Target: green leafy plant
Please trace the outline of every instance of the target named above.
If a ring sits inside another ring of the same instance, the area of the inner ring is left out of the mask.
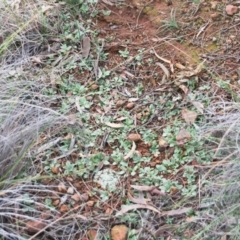
[[[124,58],[127,58],[129,56],[129,52],[127,48],[124,50],[119,50],[120,56]]]

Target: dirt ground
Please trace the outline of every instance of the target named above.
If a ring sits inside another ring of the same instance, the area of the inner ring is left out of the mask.
[[[133,87],[140,82],[144,85],[145,95],[161,96],[162,92],[174,95],[180,94],[184,100],[188,92],[180,78],[197,77],[198,88],[208,83],[211,87],[209,91],[214,96],[219,96],[223,98],[229,98],[228,94],[222,92],[217,84],[218,80],[229,81],[232,91],[238,89],[239,71],[240,64],[239,59],[240,54],[239,41],[239,29],[240,17],[237,12],[231,15],[226,13],[227,1],[203,1],[199,4],[195,4],[194,1],[180,1],[174,0],[166,1],[156,0],[144,1],[135,0],[116,3],[109,1],[100,1],[99,10],[111,11],[110,15],[99,14],[94,20],[95,26],[99,34],[99,38],[103,40],[103,49],[108,55],[107,61],[100,61],[98,65],[114,72],[126,80],[125,90],[119,89],[123,96],[127,94],[134,96]],[[111,214],[114,209],[120,209],[125,202],[124,196],[112,196],[111,202],[106,203],[99,208],[86,209],[86,215],[100,211]],[[159,222],[160,227],[154,236],[166,239],[173,239],[173,230],[156,214],[148,221]],[[173,153],[173,149],[169,148],[167,154],[166,152],[153,156],[150,163],[142,164],[142,168],[153,168],[158,164],[162,163],[163,159],[170,158]],[[167,126],[169,122],[154,116],[147,127],[156,129],[160,134],[163,127]],[[125,103],[127,97],[116,100],[116,104],[137,115],[141,112],[142,106],[138,105],[127,107]],[[150,145],[140,141],[136,141],[136,150],[143,156],[150,156]],[[176,175],[166,174],[164,178],[177,179],[185,186],[187,180],[182,176],[182,167],[180,166]],[[177,201],[182,198],[177,195],[178,189],[172,188],[170,193],[172,201]],[[190,238],[194,236],[194,230],[184,231],[184,236]],[[141,64],[136,64],[135,58],[142,52]],[[105,146],[104,150],[107,155],[113,151],[110,146]],[[132,182],[130,178],[123,184],[127,189]],[[75,184],[81,192],[90,190]],[[172,227],[177,227],[182,220],[179,218]],[[127,50],[125,59],[118,53]],[[90,197],[93,202],[97,201],[97,197]],[[194,158],[190,165],[197,165]],[[117,166],[112,166],[112,170],[118,170]],[[157,191],[156,196],[163,193]],[[150,60],[156,64],[149,64]],[[98,109],[91,108],[93,112]],[[154,197],[150,198],[154,203]],[[160,62],[164,66],[157,64]],[[117,93],[112,91],[112,95]],[[88,188],[92,186],[90,182]]]

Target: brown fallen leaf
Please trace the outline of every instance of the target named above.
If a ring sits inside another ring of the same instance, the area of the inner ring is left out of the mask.
[[[182,117],[188,125],[190,125],[194,123],[198,115],[196,112],[188,110],[189,109],[184,109],[181,111]]]
[[[82,55],[85,59],[86,58],[89,56],[90,48],[91,48],[90,39],[89,37],[83,37],[82,42]]]
[[[134,204],[132,205],[122,206],[122,210],[121,210],[118,212],[117,212],[116,216],[120,216],[123,215],[128,212],[133,210],[140,209],[148,209],[158,213],[161,214],[161,212],[156,208],[150,205]]]
[[[132,133],[128,135],[127,139],[131,141],[137,142],[141,140],[141,135],[140,134],[136,134]]]
[[[151,192],[150,190],[150,194],[153,195],[163,196],[167,196],[167,194],[163,192],[156,188],[154,188]]]
[[[128,230],[127,226],[126,226],[122,224],[120,225],[115,225],[111,230],[111,239],[114,240],[127,240],[128,236]]]
[[[182,128],[176,136],[176,142],[178,146],[183,147],[187,141],[188,142],[191,138],[191,136],[190,132],[186,131],[188,130],[183,129]]]
[[[233,15],[237,13],[238,11],[238,7],[230,4],[226,6],[226,13],[229,15]]]
[[[27,233],[28,232],[32,234],[34,234],[40,231],[46,227],[46,224],[44,222],[40,221],[28,221],[26,224]]]

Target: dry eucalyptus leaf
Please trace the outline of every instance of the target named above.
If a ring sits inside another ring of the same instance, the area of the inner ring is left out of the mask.
[[[111,239],[114,240],[127,240],[128,238],[128,229],[125,225],[121,224],[122,225],[115,225],[111,230]]]
[[[106,122],[104,124],[109,127],[114,128],[122,128],[123,126],[124,125],[120,123],[116,123]]]
[[[116,215],[116,216],[120,216],[123,215],[128,212],[133,210],[142,209],[148,209],[158,213],[161,214],[161,212],[156,208],[150,205],[134,204],[132,205],[127,205],[126,207],[126,205],[121,208],[123,209],[119,211]]]
[[[136,198],[134,197],[128,192],[127,196],[128,195],[129,202],[130,201],[137,204],[142,204],[146,205],[147,204],[151,201],[150,199],[142,198]]]
[[[205,60],[199,64],[196,68],[196,69],[193,70],[183,71],[178,74],[177,79],[188,78],[193,76],[196,75],[202,71],[203,65],[205,61]]]
[[[175,66],[179,69],[183,70],[187,68],[180,63],[176,63]]]
[[[188,130],[183,129],[177,134],[176,139],[177,145],[181,147],[185,145],[184,144],[190,140],[191,139],[191,135],[190,132],[186,131]]]
[[[171,61],[168,60],[164,58],[159,56],[156,52],[154,48],[153,49],[154,53],[157,58],[165,62],[166,63],[171,64]]]
[[[190,125],[194,123],[198,115],[196,112],[188,110],[189,109],[184,109],[181,111],[182,117],[185,121],[186,123]]]
[[[154,186],[148,186],[144,185],[140,186],[136,185],[131,185],[132,188],[139,191],[151,191],[155,188],[157,187]]]
[[[162,63],[158,62],[156,64],[157,66],[158,64],[159,68],[160,66],[166,76],[167,78],[167,80],[170,76],[170,72],[169,71]]]
[[[192,208],[188,207],[184,208],[174,210],[166,211],[162,212],[162,215],[165,216],[172,216],[184,214],[192,210]]]
[[[180,86],[179,84],[179,88],[186,94],[188,93],[188,89],[185,85],[181,84]]]
[[[86,58],[89,56],[90,48],[91,48],[90,39],[89,37],[83,37],[82,42],[82,55],[85,59]]]
[[[132,143],[132,147],[129,153],[125,156],[124,155],[124,160],[126,160],[130,158],[131,158],[134,153],[136,149],[136,145],[134,141]]]
[[[127,139],[131,141],[137,142],[141,140],[141,135],[140,134],[136,134],[132,133],[128,135]]]

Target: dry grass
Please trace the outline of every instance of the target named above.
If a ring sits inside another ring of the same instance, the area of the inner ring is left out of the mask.
[[[200,224],[202,229],[194,239],[202,239],[206,237],[213,239],[219,239],[223,236],[228,236],[228,239],[238,239],[240,231],[238,222],[240,217],[240,206],[239,202],[240,194],[240,179],[239,175],[240,165],[240,150],[239,146],[240,142],[239,136],[240,132],[240,120],[239,103],[220,101],[212,104],[207,110],[208,124],[201,129],[203,135],[207,135],[212,137],[212,146],[216,146],[214,158],[216,161],[211,167],[207,169],[202,178],[202,193],[201,200],[204,205],[208,204],[210,206],[202,212],[197,220],[198,224]]]
[[[40,11],[47,3],[49,7],[51,2],[37,1],[12,1],[10,5],[6,1],[2,1],[0,7],[0,19],[1,23],[0,32],[0,90],[1,94],[0,101],[0,121],[1,125],[0,134],[0,174],[1,178],[0,185],[0,239],[72,239],[75,237],[70,234],[78,234],[81,224],[81,220],[77,221],[73,216],[69,217],[69,213],[64,215],[69,218],[59,217],[59,212],[49,207],[46,203],[47,198],[52,199],[53,195],[60,197],[55,185],[45,185],[41,184],[40,178],[36,175],[39,164],[45,155],[36,155],[37,150],[44,143],[46,146],[47,141],[51,141],[63,132],[68,124],[67,117],[57,112],[54,108],[57,104],[58,99],[49,96],[45,94],[46,87],[50,84],[47,81],[49,77],[45,70],[36,66],[32,61],[32,57],[37,56],[38,52],[43,51],[43,30],[53,30],[52,35],[56,29],[52,29],[50,25],[44,21],[44,17]],[[35,223],[37,225],[36,229],[32,229]],[[45,140],[41,141],[42,136]],[[36,233],[40,230],[39,234]]]

